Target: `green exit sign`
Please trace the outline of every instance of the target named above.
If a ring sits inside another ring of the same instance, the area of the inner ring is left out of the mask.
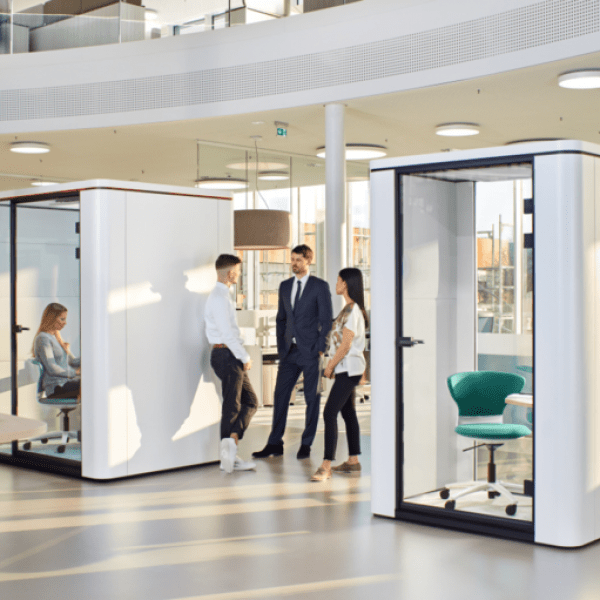
[[[283,128],[277,128],[277,136],[281,136],[283,137],[287,136],[287,129]]]

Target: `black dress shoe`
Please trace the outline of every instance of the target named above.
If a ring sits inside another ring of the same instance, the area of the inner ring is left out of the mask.
[[[302,444],[297,454],[297,458],[300,459],[306,458],[310,457],[311,447],[307,445]]]
[[[251,453],[254,458],[266,458],[272,455],[275,456],[281,456],[283,453],[283,444],[267,444],[263,450]]]

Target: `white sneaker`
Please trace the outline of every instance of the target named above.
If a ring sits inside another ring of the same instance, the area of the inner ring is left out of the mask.
[[[235,441],[231,438],[225,438],[221,440],[221,468],[228,473],[232,473],[233,471],[237,448]]]
[[[252,470],[256,468],[256,463],[243,461],[240,457],[236,456],[234,462],[233,471],[245,471]],[[220,469],[225,470],[222,462],[220,468]]]

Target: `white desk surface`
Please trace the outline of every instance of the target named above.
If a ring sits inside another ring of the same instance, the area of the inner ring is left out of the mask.
[[[47,423],[32,419],[0,413],[0,443],[8,443],[15,440],[26,439],[39,435],[47,431]]]
[[[509,404],[531,408],[533,408],[533,394],[518,394],[513,394],[509,395],[506,399],[506,403]]]

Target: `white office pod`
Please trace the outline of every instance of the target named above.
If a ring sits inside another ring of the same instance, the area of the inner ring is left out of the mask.
[[[565,547],[580,546],[600,538],[599,381],[600,252],[600,147],[575,141],[560,141],[382,160],[371,163],[373,240],[372,245],[372,383],[373,387],[372,510],[377,515]]]
[[[3,263],[2,298],[8,308],[2,328],[3,405],[5,412],[47,420],[49,431],[57,431],[68,439],[42,438],[0,447],[0,459],[67,471],[94,479],[110,479],[211,462],[218,460],[220,411],[220,386],[209,364],[210,349],[204,330],[204,305],[216,281],[215,257],[233,249],[233,209],[229,193],[207,194],[193,189],[99,180],[56,186],[35,192],[28,190],[0,194],[1,234]],[[30,351],[46,306],[53,303],[66,307],[68,322],[61,333],[74,357],[72,368],[80,370],[81,402],[74,398],[72,407],[52,405],[38,384],[42,367]],[[56,421],[56,408],[67,414]]]

